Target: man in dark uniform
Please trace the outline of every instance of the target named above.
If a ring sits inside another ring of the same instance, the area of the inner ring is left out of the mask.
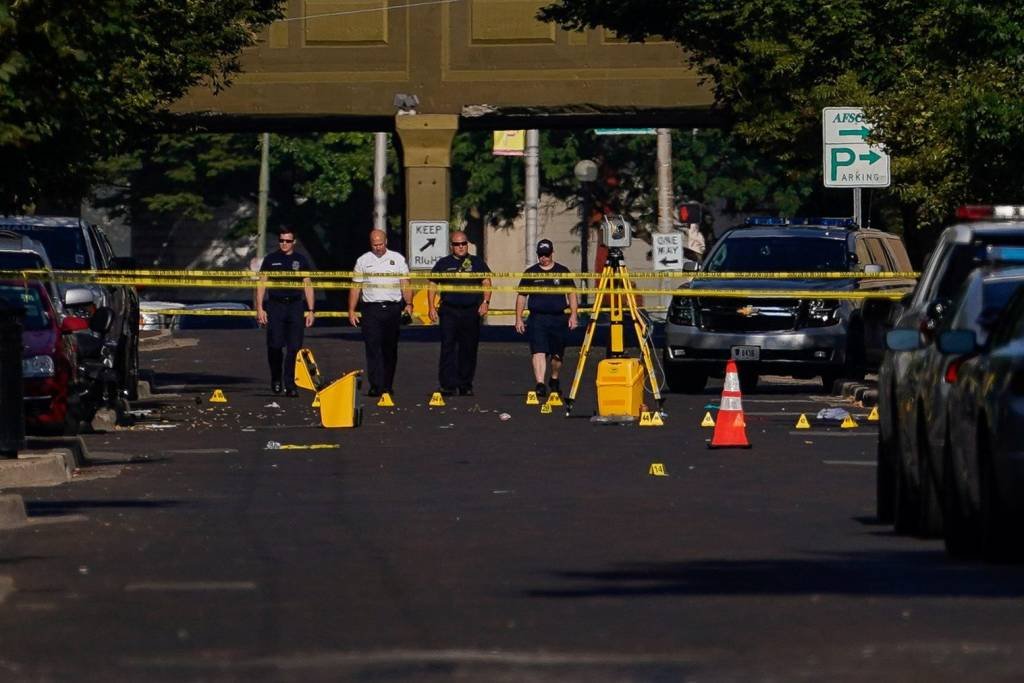
[[[284,289],[271,286],[267,295],[267,279],[264,275],[257,286],[254,304],[259,325],[267,327],[267,347],[271,378],[271,390],[278,395],[284,390],[288,397],[298,396],[294,378],[295,359],[298,351],[302,346],[305,328],[314,325],[314,295],[310,279],[303,278],[303,289]],[[295,234],[288,228],[282,228],[279,234],[279,249],[265,257],[260,268],[261,272],[287,272],[310,271],[312,266],[305,256],[295,252]],[[267,297],[266,307],[263,300],[266,293]]]
[[[440,320],[441,340],[439,367],[440,392],[445,396],[451,396],[457,391],[459,395],[472,396],[480,332],[481,320],[487,313],[490,301],[490,292],[442,292],[440,296],[440,308],[436,306],[437,280],[432,280],[428,287],[428,314],[433,323]],[[490,273],[490,269],[481,257],[469,254],[469,243],[464,232],[456,231],[450,237],[451,254],[439,260],[432,269],[434,273],[456,272],[461,273]],[[455,278],[440,281],[447,285],[479,285],[488,289],[492,283],[489,277],[479,278]]]
[[[531,361],[535,377],[537,394],[539,398],[547,395],[549,388],[552,393],[560,393],[559,376],[568,331],[577,328],[577,295],[574,291],[568,294],[521,292],[517,295],[515,317],[515,329],[520,334],[527,332],[532,356]],[[524,277],[520,282],[520,287],[576,287],[573,279],[553,277],[530,277],[531,273],[544,274],[570,273],[569,269],[553,260],[553,243],[546,238],[538,242],[536,249],[538,263],[528,268]],[[529,323],[524,325],[523,314],[529,300]],[[548,361],[550,359],[550,381],[545,385]],[[569,315],[564,314],[567,304],[570,311]]]

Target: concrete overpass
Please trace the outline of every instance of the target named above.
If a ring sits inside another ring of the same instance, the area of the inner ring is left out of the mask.
[[[456,130],[615,126],[687,127],[710,124],[711,94],[685,65],[680,47],[667,41],[632,45],[603,30],[567,32],[535,19],[544,2],[533,0],[287,0],[287,17],[271,25],[242,59],[244,72],[226,89],[218,93],[198,87],[176,105],[176,111],[214,130],[351,130],[396,132],[400,137],[407,192],[406,220],[448,220],[450,207],[450,145]],[[400,115],[395,102],[416,96],[415,115]]]

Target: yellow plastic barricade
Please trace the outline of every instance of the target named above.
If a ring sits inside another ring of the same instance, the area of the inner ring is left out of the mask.
[[[317,392],[324,385],[324,381],[321,375],[311,350],[307,348],[301,348],[297,354],[295,368],[295,383],[297,387]]]
[[[362,415],[362,407],[359,395],[359,380],[362,370],[355,370],[341,377],[319,392],[321,420],[323,426],[327,428],[334,428],[355,427],[361,425]]]

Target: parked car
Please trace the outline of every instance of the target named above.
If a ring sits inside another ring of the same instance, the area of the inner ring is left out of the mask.
[[[947,459],[951,424],[960,417],[949,409],[949,393],[964,357],[951,357],[937,344],[925,343],[919,330],[899,329],[888,332],[887,347],[894,351],[918,351],[906,369],[917,378],[912,395],[905,398],[918,406],[916,425],[918,432],[909,447],[917,447],[915,458],[922,461],[923,470],[930,475],[940,511],[944,509],[943,490],[944,464]],[[990,328],[1010,298],[1024,282],[1024,249],[1014,249],[1019,255],[1015,258],[1006,259],[996,254],[1001,248],[988,247],[988,253],[993,262],[972,272],[951,304],[940,331],[947,329],[970,330],[977,345],[985,345]]]
[[[949,410],[957,419],[952,420],[943,479],[944,538],[948,552],[956,556],[972,555],[979,551],[990,559],[1019,558],[1024,551],[1021,540],[1024,533],[1024,289],[1019,287],[985,342],[980,342],[975,330],[955,328],[941,333],[938,343],[943,352],[961,355],[949,396]]]
[[[213,312],[220,311],[226,313],[222,315],[207,314],[193,315],[184,314],[175,315],[171,326],[171,330],[195,330],[224,329],[232,330],[251,329],[257,329],[258,325],[251,307],[245,303],[227,302],[188,305],[184,308],[191,310]]]
[[[876,507],[880,521],[893,521],[898,532],[935,536],[941,532],[941,511],[935,484],[937,480],[927,459],[919,458],[918,438],[929,418],[917,389],[926,370],[922,361],[948,313],[952,299],[971,271],[988,261],[990,254],[987,248],[992,245],[1024,246],[1024,207],[964,207],[957,214],[965,221],[947,228],[940,236],[927,261],[914,291],[898,303],[894,312],[893,329],[918,331],[921,343],[915,350],[886,352],[879,369],[879,438],[877,454]]]
[[[758,374],[772,373],[800,377],[820,376],[827,389],[840,377],[859,378],[880,359],[892,302],[884,299],[857,300],[832,298],[775,298],[674,296],[668,311],[663,359],[669,386],[676,391],[701,392],[709,376],[721,376],[728,359],[739,361],[740,383],[748,389],[756,385]],[[869,278],[865,274],[910,271],[910,262],[900,237],[877,230],[860,228],[849,219],[757,219],[725,232],[708,254],[701,269],[706,273],[849,272],[849,279],[803,278],[786,280],[763,278],[737,279],[700,278],[679,287],[684,290],[744,290],[787,289],[858,292],[884,290],[888,292],[910,291],[913,279]]]
[[[165,313],[165,311],[172,310],[177,310],[185,308],[185,304],[172,302],[142,300],[140,303],[140,330],[147,331],[166,329],[170,329],[174,315]]]
[[[53,269],[43,245],[37,241],[21,233],[5,230],[0,230],[0,270],[44,271],[49,274],[49,278],[39,278],[47,289],[52,304],[59,316],[63,317],[64,309],[60,291],[57,283],[52,277]]]
[[[107,237],[99,227],[77,218],[36,216],[0,217],[0,229],[27,235],[43,245],[53,267],[58,270],[95,270],[122,269],[135,267],[133,259],[116,257]],[[116,335],[117,349],[115,364],[121,398],[137,399],[138,365],[139,300],[135,288],[128,286],[108,286],[84,283],[59,283],[60,297],[69,313],[88,318],[97,307],[110,307],[114,312],[114,321],[110,333]],[[74,289],[91,292],[91,297],[76,296],[72,302],[68,297],[68,292]]]
[[[0,297],[9,307],[22,309],[24,313],[22,320],[22,365],[24,408],[27,430],[68,435],[77,433],[80,417],[75,406],[80,384],[77,369],[77,349],[75,333],[88,327],[88,321],[72,316],[61,319],[56,312],[47,289],[38,281],[6,281],[0,281]]]

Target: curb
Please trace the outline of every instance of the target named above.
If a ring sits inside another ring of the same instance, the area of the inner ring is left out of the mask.
[[[56,449],[39,453],[20,454],[18,458],[0,461],[0,489],[40,486],[52,486],[68,482],[71,478],[71,469],[68,464],[73,462],[73,456],[68,449]]]
[[[26,525],[28,521],[27,513],[22,496],[14,494],[0,495],[0,529],[12,528]]]
[[[90,464],[89,452],[82,436],[59,437],[27,436],[26,443],[28,450],[40,450],[61,451],[65,452],[70,461],[68,468],[73,469],[85,467]],[[23,456],[32,454],[22,451]]]

